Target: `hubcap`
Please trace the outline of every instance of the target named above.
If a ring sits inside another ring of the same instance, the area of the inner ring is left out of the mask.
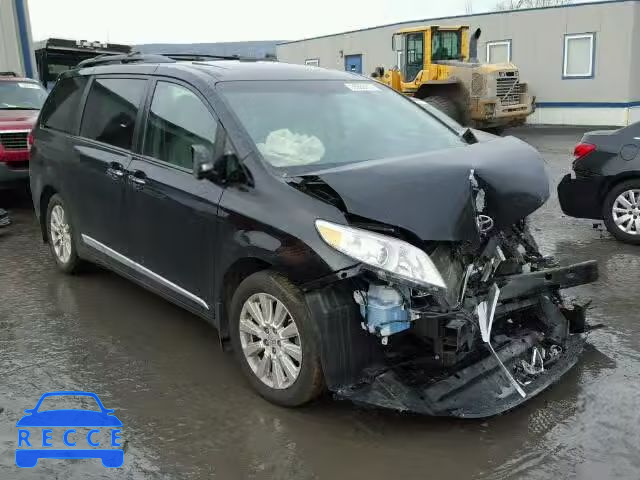
[[[284,389],[290,387],[296,380],[299,374],[303,356],[300,335],[295,321],[282,302],[270,295],[263,293],[253,295],[246,300],[241,310],[239,327],[241,344],[244,355],[254,374],[266,385],[275,389]]]
[[[621,193],[616,199],[612,208],[612,216],[615,223],[619,229],[625,233],[632,235],[640,235],[640,189],[633,189]]]
[[[50,226],[50,232],[53,249],[56,256],[61,263],[66,263],[69,261],[71,254],[71,233],[70,228],[66,220],[64,209],[61,205],[55,205],[51,211]]]

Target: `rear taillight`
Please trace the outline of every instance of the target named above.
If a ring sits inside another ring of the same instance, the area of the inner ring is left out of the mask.
[[[27,138],[28,148],[30,151],[34,143],[34,140],[33,131],[30,131]]]
[[[580,143],[575,147],[574,152],[574,160],[578,160],[578,159],[582,158],[595,150],[596,150],[596,146],[592,144],[586,143]]]

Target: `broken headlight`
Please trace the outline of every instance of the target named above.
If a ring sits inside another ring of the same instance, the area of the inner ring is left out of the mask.
[[[324,241],[337,250],[372,267],[421,285],[445,289],[446,286],[439,272],[427,254],[421,250],[403,241],[387,236],[374,233],[366,230],[335,224],[321,220],[316,220],[315,224],[317,229]]]

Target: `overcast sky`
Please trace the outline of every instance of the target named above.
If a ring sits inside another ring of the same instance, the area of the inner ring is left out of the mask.
[[[190,43],[259,40],[291,40],[401,21],[464,14],[468,0],[208,0],[29,0],[33,39],[38,40],[53,37],[131,44],[152,43]],[[478,13],[493,9],[498,0],[471,0],[473,12]]]

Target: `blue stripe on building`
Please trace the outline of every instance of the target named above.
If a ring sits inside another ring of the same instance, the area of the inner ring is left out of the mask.
[[[34,72],[32,64],[31,52],[28,33],[25,7],[24,0],[15,0],[15,5],[21,48],[24,68],[27,77],[34,78]]]
[[[536,102],[536,108],[621,108],[640,107],[640,101],[635,101],[631,102]]]

